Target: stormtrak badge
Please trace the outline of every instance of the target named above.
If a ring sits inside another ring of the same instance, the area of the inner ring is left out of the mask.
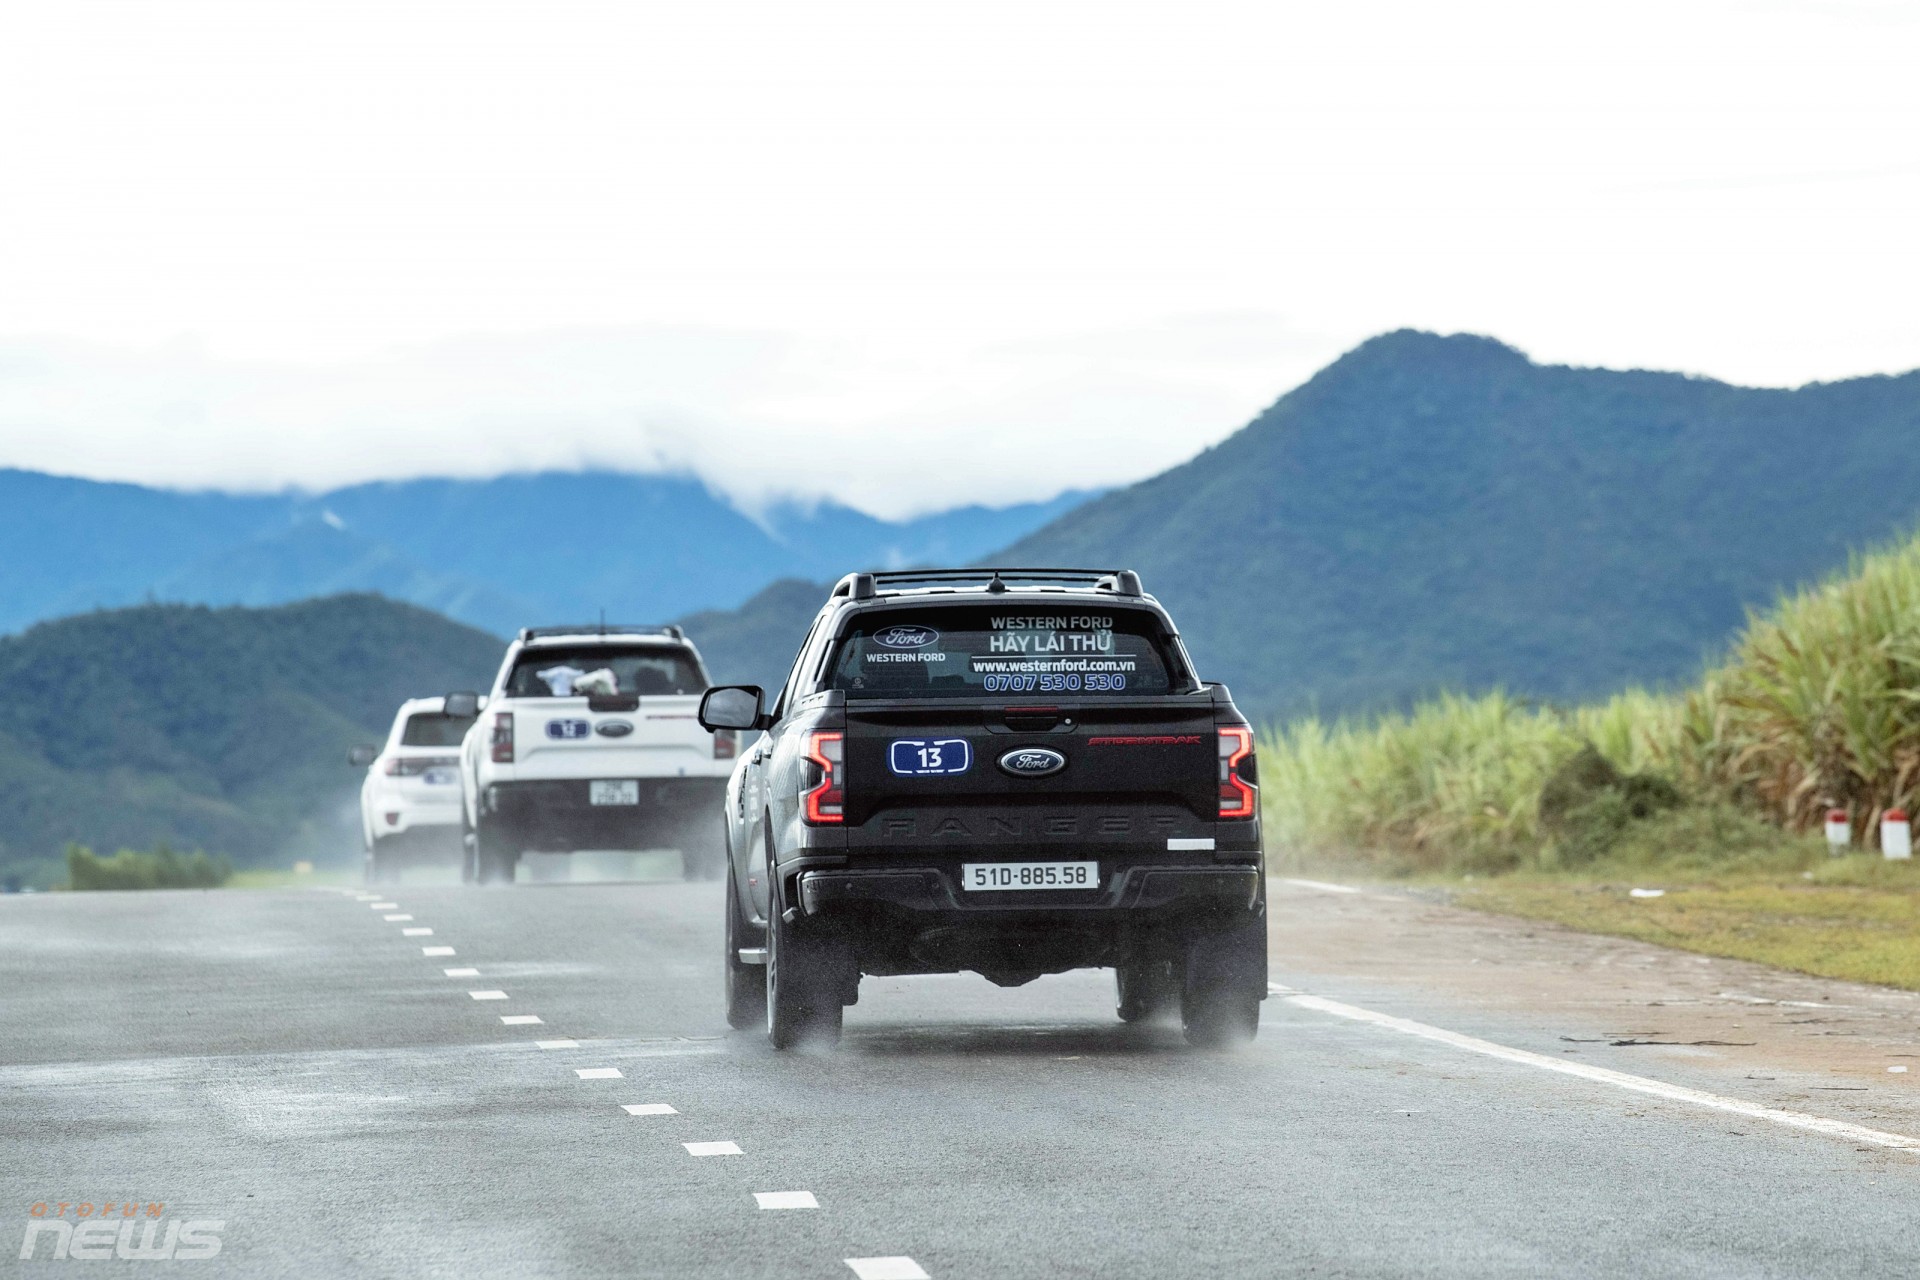
[[[887,649],[900,650],[922,649],[936,642],[940,638],[937,630],[929,627],[906,625],[895,625],[883,629],[872,636],[873,643]]]

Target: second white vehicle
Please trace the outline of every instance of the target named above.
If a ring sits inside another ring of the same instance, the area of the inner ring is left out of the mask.
[[[467,879],[484,883],[511,881],[522,852],[677,849],[688,879],[715,877],[722,867],[722,802],[738,743],[733,733],[710,734],[697,723],[698,702],[710,682],[698,652],[679,628],[581,627],[525,628],[509,647],[482,714],[462,743],[460,768]]]
[[[393,880],[402,865],[426,860],[450,861],[461,854],[459,746],[477,716],[478,706],[462,706],[460,696],[411,699],[400,706],[384,745],[354,747],[348,756],[352,764],[368,766],[360,797],[362,831],[368,881]],[[446,706],[450,700],[456,704],[451,715]]]

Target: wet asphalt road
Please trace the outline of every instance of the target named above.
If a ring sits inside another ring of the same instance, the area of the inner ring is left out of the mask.
[[[1126,1028],[1113,1019],[1110,973],[1066,974],[1006,992],[975,978],[867,979],[837,1053],[787,1056],[724,1026],[718,992],[719,889],[707,884],[396,886],[385,910],[328,890],[0,897],[0,1258],[26,1276],[163,1272],[199,1276],[857,1276],[848,1259],[909,1259],[867,1273],[940,1277],[1405,1276],[1900,1276],[1920,1273],[1920,1159],[1555,1076],[1272,1000],[1257,1044],[1230,1055],[1189,1051],[1174,1027]],[[176,1263],[54,1260],[16,1262],[35,1204],[162,1204],[164,1216],[222,1221],[216,1257]],[[1548,1031],[1445,1008],[1392,1008],[1388,992],[1374,1006],[1544,1052]],[[755,1193],[810,1192],[818,1208],[762,1210]],[[694,1156],[684,1143],[737,1143],[739,1154]],[[1275,972],[1275,981],[1314,991],[1315,974]]]

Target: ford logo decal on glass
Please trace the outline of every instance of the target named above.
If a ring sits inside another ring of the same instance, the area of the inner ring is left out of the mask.
[[[872,636],[874,643],[882,647],[895,650],[924,648],[940,639],[938,631],[929,627],[906,625],[895,625],[883,629]]]
[[[547,722],[545,728],[547,737],[556,740],[580,740],[589,736],[590,723],[582,719],[554,719]]]
[[[1019,777],[1042,777],[1056,773],[1065,768],[1067,762],[1066,757],[1059,752],[1047,748],[1027,747],[1009,751],[999,756],[998,765],[1004,772]]]
[[[612,738],[625,737],[632,733],[634,727],[630,722],[622,720],[604,720],[595,725],[594,732],[602,736]]]

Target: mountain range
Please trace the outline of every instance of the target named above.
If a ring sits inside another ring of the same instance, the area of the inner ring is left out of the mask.
[[[39,625],[0,640],[0,879],[49,883],[58,875],[57,855],[68,840],[106,851],[156,843],[228,854],[244,866],[278,854],[342,860],[358,846],[356,798],[359,776],[344,760],[350,745],[382,739],[401,700],[424,694],[486,687],[500,661],[500,640],[420,608],[365,594],[260,609],[157,605],[91,613]]]
[[[1044,523],[1088,496],[1071,490],[1049,501],[1004,507],[969,506],[903,521],[884,521],[834,502],[778,504],[751,518],[693,476],[553,471],[476,480],[428,479],[365,484],[323,493],[257,495],[165,490],[0,469],[0,633],[85,610],[154,600],[259,606],[344,592],[371,591],[423,606],[498,635],[535,623],[609,619],[651,623],[693,610],[734,605],[780,574],[832,574],[849,566],[971,559]]]
[[[1850,554],[1910,530],[1920,498],[1920,373],[1867,377],[1790,389],[1747,388],[1683,374],[1541,365],[1492,338],[1399,330],[1364,343],[1285,396],[1228,439],[1162,474],[1086,501],[986,558],[998,564],[1133,567],[1172,611],[1205,677],[1230,683],[1240,704],[1266,719],[1308,711],[1342,715],[1401,705],[1437,690],[1498,688],[1550,700],[1576,700],[1635,683],[1662,686],[1690,679],[1753,609],[1844,564]],[[789,580],[771,585],[738,610],[705,612],[688,620],[717,671],[776,683],[827,585]]]

